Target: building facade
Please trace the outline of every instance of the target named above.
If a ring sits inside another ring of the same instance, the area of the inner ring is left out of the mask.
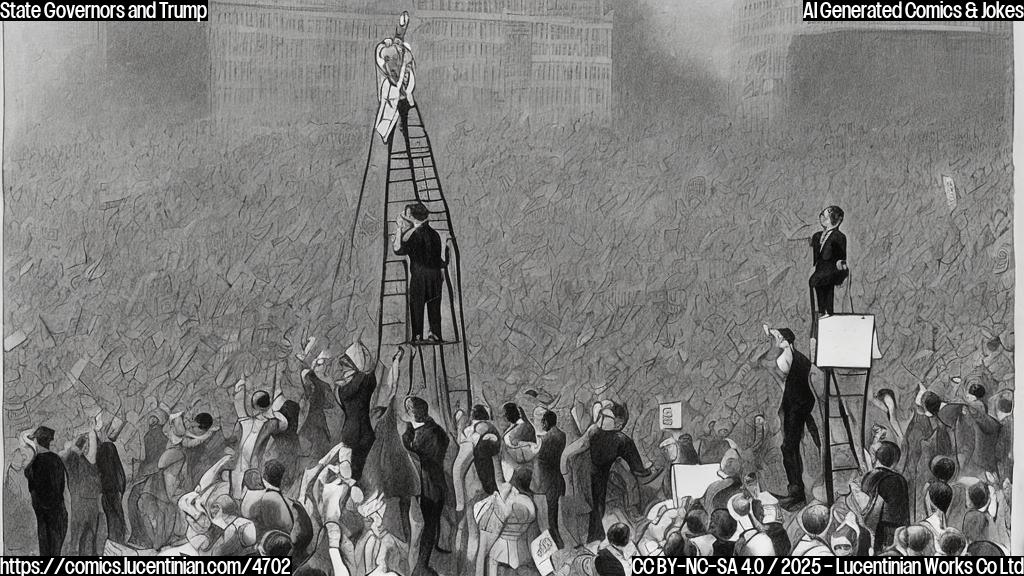
[[[1009,37],[1012,28],[1010,22],[803,22],[803,0],[740,0],[736,5],[732,28],[732,51],[734,92],[745,116],[763,119],[771,119],[784,111],[786,98],[790,90],[791,62],[790,48],[797,37],[842,32],[945,32]]]
[[[216,0],[211,3],[210,45],[212,68],[211,108],[217,118],[246,117],[262,121],[330,123],[368,117],[376,108],[373,46],[394,32],[397,14],[408,9],[413,17],[407,37],[416,54],[417,94],[421,100],[468,110],[517,115],[525,112],[552,120],[569,121],[588,116],[608,119],[611,109],[611,39],[612,25],[610,4],[601,0],[416,0],[412,2],[390,2],[306,0],[292,4],[267,0]]]

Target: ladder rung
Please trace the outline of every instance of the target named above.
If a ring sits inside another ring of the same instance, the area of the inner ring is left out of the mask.
[[[388,283],[407,282],[407,280],[403,278],[401,279],[399,279],[385,280],[385,283]]]
[[[391,322],[383,323],[380,325],[383,326],[404,325],[406,321],[399,321],[395,322]]]
[[[862,469],[858,467],[840,467],[838,468],[832,468],[833,473],[834,472],[845,471],[858,471]]]
[[[402,183],[415,182],[415,180],[411,178],[407,179],[389,180],[388,179],[388,184],[397,184]]]
[[[833,443],[829,446],[834,447],[843,446],[848,447],[852,447],[851,444],[853,443],[849,442],[843,442],[839,443]]]

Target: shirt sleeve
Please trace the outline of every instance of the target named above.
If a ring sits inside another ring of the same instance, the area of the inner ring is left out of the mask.
[[[620,439],[619,456],[629,465],[630,469],[634,474],[638,474],[646,472],[643,462],[635,443],[631,438],[624,435]]]

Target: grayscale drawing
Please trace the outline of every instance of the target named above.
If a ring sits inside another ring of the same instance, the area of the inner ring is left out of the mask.
[[[211,0],[209,22],[5,22],[3,502],[3,548],[6,555],[286,556],[297,575],[628,575],[632,556],[1002,555],[1011,553],[1014,391],[1012,194],[1013,38],[1006,22],[802,22],[798,0]]]

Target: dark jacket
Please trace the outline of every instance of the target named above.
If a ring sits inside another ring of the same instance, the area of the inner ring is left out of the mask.
[[[340,437],[342,442],[349,446],[368,446],[372,444],[375,438],[370,418],[370,412],[372,397],[377,384],[375,374],[371,373],[357,373],[349,383],[335,388],[336,397],[339,404],[345,412],[345,420]]]
[[[810,386],[810,378],[811,362],[807,357],[794,348],[792,349],[793,359],[786,381],[782,401],[782,410],[810,410],[814,406],[815,398]]]
[[[865,493],[873,498],[873,510],[881,509],[877,514],[879,524],[885,524],[891,526],[906,526],[910,524],[910,504],[908,494],[908,485],[906,479],[897,472],[884,468],[877,468],[866,474],[862,482],[862,489]],[[875,529],[876,525],[868,528]]]
[[[616,557],[606,548],[599,551],[595,559],[594,567],[596,576],[625,576],[625,571],[622,565]]]
[[[446,495],[447,487],[444,462],[449,442],[448,434],[430,417],[418,428],[414,428],[412,424],[408,424],[402,439],[407,450],[418,458],[420,471],[420,494],[421,498],[443,503]]]
[[[837,229],[833,229],[826,239],[824,245],[821,244],[822,231],[816,232],[812,237],[810,243],[812,248],[814,271],[809,280],[809,285],[813,287],[820,286],[836,286],[842,283],[849,274],[848,270],[840,270],[836,267],[838,261],[847,259],[847,241],[845,235]]]
[[[410,272],[413,278],[425,274],[434,273],[446,267],[441,255],[442,246],[440,236],[428,223],[424,223],[402,242],[399,249],[394,252],[398,255],[408,255],[411,266]]]
[[[126,475],[116,445],[112,442],[106,441],[99,444],[97,448],[96,459],[96,466],[100,477],[101,489],[104,494],[123,494],[126,488]]]
[[[33,508],[40,510],[49,510],[62,509],[64,505],[64,495],[67,473],[63,462],[59,455],[52,452],[45,452],[36,455],[26,468],[25,472],[32,501]]]
[[[565,482],[560,470],[560,461],[566,445],[566,434],[556,426],[550,429],[541,438],[540,448],[536,457],[531,489],[536,494],[544,494],[550,496],[562,496],[565,492]]]

